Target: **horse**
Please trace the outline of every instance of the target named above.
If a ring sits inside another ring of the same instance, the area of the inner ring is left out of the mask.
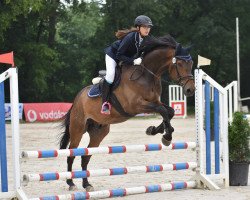
[[[140,52],[143,55],[142,64],[138,66],[123,64],[121,70],[120,82],[118,86],[113,92],[123,109],[123,113],[112,107],[110,115],[104,115],[100,113],[102,103],[100,97],[91,98],[87,95],[92,86],[88,86],[84,88],[78,93],[73,102],[72,106],[64,118],[63,123],[64,132],[62,134],[60,140],[60,149],[70,149],[78,147],[84,133],[88,132],[90,139],[88,147],[98,147],[104,138],[110,131],[110,124],[121,123],[138,114],[143,113],[159,113],[163,118],[162,123],[156,127],[154,126],[147,127],[146,134],[153,135],[159,133],[163,133],[162,142],[166,146],[170,145],[174,129],[171,125],[170,121],[174,115],[174,110],[170,107],[160,102],[161,88],[161,75],[166,71],[170,79],[176,82],[183,87],[184,94],[191,97],[195,91],[194,78],[192,72],[193,61],[189,53],[190,48],[185,48],[175,41],[175,39],[169,35],[157,38],[149,37],[141,44]],[[87,170],[87,166],[90,160],[91,156],[81,156],[81,164],[82,170]],[[82,186],[87,191],[94,191],[93,186],[89,183],[87,178],[82,178]],[[75,156],[69,156],[67,159],[67,170],[71,172]],[[72,179],[65,180],[69,186],[69,190],[74,190],[77,188]]]

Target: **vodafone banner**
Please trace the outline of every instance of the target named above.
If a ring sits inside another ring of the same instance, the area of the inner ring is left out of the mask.
[[[67,113],[70,108],[72,104],[73,103],[24,103],[23,106],[24,106],[24,110],[25,118],[27,122],[34,122],[36,121],[45,122],[57,120],[61,118]]]

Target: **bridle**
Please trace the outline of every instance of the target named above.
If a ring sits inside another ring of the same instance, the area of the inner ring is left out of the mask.
[[[190,74],[186,76],[181,76],[178,69],[177,60],[178,59],[182,60],[186,62],[192,61],[192,59],[190,55],[188,56],[176,56],[172,58],[172,61],[173,65],[175,68],[177,75],[177,81],[176,79],[177,84],[183,87],[184,89],[186,85],[190,80],[194,80],[194,76],[191,74]],[[183,80],[186,80],[184,83]]]
[[[176,81],[178,85],[182,86],[184,88],[190,80],[194,80],[194,76],[191,74],[190,74],[186,76],[181,76],[179,70],[178,71],[177,59],[183,60],[187,62],[192,60],[191,56],[190,55],[188,56],[176,56],[172,58],[172,63],[175,68],[177,75],[177,80],[174,81]],[[135,71],[138,70],[136,66],[129,79],[131,81],[133,81],[139,79],[142,75],[144,70],[145,70],[150,74],[156,78],[159,79],[160,77],[155,74],[155,73],[150,70],[142,63],[141,64],[142,70],[140,75],[134,79],[132,79],[132,77]],[[170,83],[169,81],[163,80],[161,81],[165,82]],[[183,80],[187,80],[184,82],[183,84]]]

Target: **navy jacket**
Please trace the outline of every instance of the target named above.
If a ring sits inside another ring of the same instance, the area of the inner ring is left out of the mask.
[[[125,36],[122,40],[118,40],[105,49],[105,53],[115,60],[117,62],[123,61],[124,63],[132,65],[135,58],[135,55],[138,53],[139,49],[139,33],[137,32],[131,32]]]

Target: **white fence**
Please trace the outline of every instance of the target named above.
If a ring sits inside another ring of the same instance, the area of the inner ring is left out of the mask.
[[[237,81],[233,81],[225,87],[226,92],[227,90],[228,102],[228,114],[229,122],[232,122],[233,117],[233,113],[237,111],[239,111],[238,108],[238,96]],[[212,86],[210,86],[210,100],[213,101],[214,99],[214,87]],[[204,96],[205,87],[203,84],[203,94]]]
[[[175,116],[173,117],[179,117],[186,118],[187,116],[187,102],[186,97],[183,92],[183,88],[181,86],[177,85],[169,85],[169,106],[171,106],[175,111]]]

